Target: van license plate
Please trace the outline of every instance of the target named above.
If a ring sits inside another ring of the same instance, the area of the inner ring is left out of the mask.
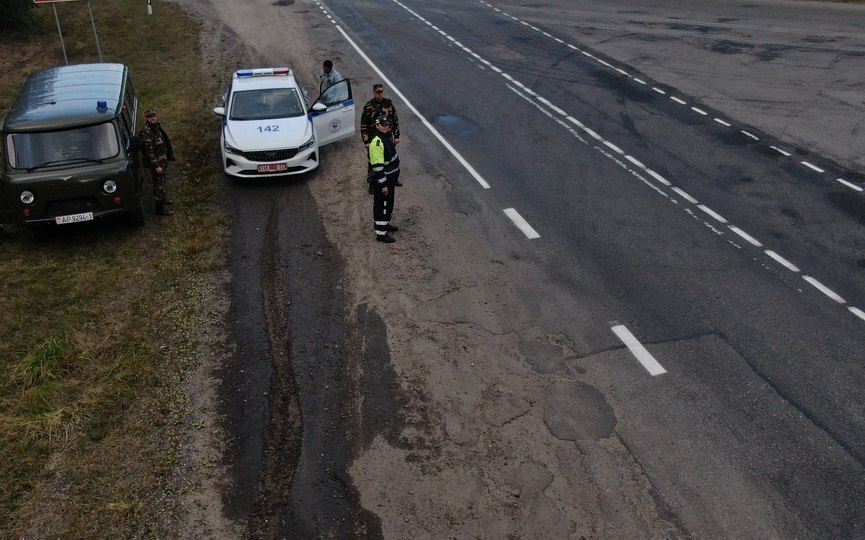
[[[288,165],[285,163],[274,163],[272,164],[268,164],[258,165],[258,172],[262,173],[275,172],[280,172],[288,170]]]
[[[74,214],[70,215],[58,216],[55,218],[55,222],[59,225],[86,221],[90,221],[94,219],[92,212],[87,212],[85,213]]]

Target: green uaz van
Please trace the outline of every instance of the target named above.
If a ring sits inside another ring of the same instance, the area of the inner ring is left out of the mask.
[[[34,72],[27,78],[0,126],[0,223],[14,223],[31,227],[54,227],[116,215],[126,215],[134,226],[143,225],[145,216],[143,179],[140,170],[138,131],[138,101],[131,83],[128,66],[112,63],[102,63],[58,67]]]

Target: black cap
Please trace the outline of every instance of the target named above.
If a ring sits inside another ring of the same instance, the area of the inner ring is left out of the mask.
[[[380,114],[375,120],[375,124],[378,125],[386,126],[390,126],[391,123],[389,118],[384,114]]]

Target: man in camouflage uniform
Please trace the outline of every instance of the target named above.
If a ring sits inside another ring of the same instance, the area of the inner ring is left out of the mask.
[[[392,101],[384,96],[383,84],[373,84],[374,97],[365,104],[362,110],[360,127],[361,135],[365,148],[369,150],[369,145],[373,137],[377,136],[377,131],[375,125],[375,120],[383,115],[386,117],[390,126],[394,144],[398,144],[400,139],[400,132],[397,113]],[[371,169],[368,169],[368,182],[372,177]],[[398,182],[394,185],[401,186],[402,184]]]
[[[173,203],[167,192],[167,170],[168,162],[175,159],[169,137],[158,121],[156,110],[150,107],[145,113],[145,128],[141,130],[139,136],[141,144],[142,162],[144,166],[150,169],[153,183],[153,193],[156,205],[156,215],[169,216],[174,214],[169,206]]]

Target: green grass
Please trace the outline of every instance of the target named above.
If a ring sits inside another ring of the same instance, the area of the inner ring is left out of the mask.
[[[171,492],[187,401],[181,390],[195,351],[195,323],[200,314],[207,273],[221,267],[221,247],[228,220],[215,203],[222,191],[210,165],[217,143],[210,106],[216,91],[200,68],[199,27],[170,4],[155,2],[154,16],[146,15],[146,3],[140,0],[115,0],[92,3],[104,61],[128,64],[143,107],[156,106],[179,155],[170,172],[177,216],[160,220],[151,215],[144,230],[134,231],[113,223],[82,227],[37,244],[20,228],[3,227],[0,238],[0,456],[0,538],[36,537],[45,538],[164,537],[170,531],[164,508],[153,508],[165,492]],[[3,115],[27,73],[64,63],[50,6],[35,6],[37,20],[27,35],[0,35],[0,111]],[[99,61],[86,2],[56,3],[70,64]]]

